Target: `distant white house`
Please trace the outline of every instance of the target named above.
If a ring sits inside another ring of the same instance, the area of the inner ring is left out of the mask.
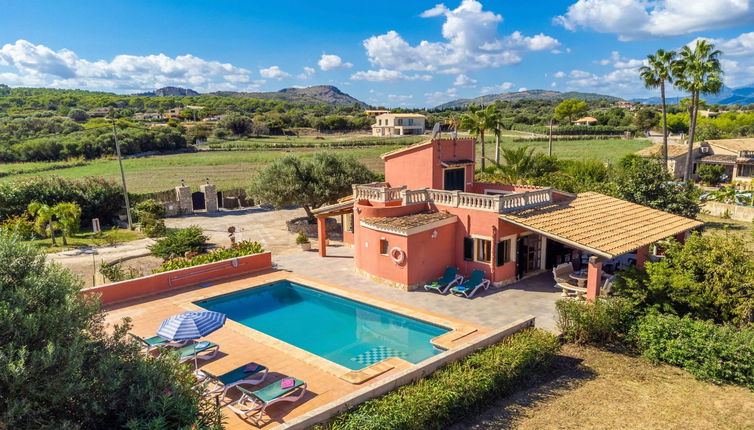
[[[376,116],[376,122],[372,126],[372,132],[373,136],[393,136],[416,135],[424,134],[425,128],[426,117],[420,114],[406,113],[384,113]]]

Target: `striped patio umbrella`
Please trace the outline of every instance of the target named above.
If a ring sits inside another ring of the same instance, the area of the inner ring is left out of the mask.
[[[226,315],[221,313],[210,311],[190,311],[172,316],[164,320],[157,331],[157,334],[167,339],[176,341],[197,339],[207,335],[222,327],[226,320]]]

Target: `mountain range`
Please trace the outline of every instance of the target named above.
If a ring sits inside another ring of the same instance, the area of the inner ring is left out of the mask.
[[[723,87],[720,93],[716,94],[704,94],[700,97],[709,104],[739,104],[744,105],[754,103],[754,84],[737,88]],[[658,96],[649,98],[640,98],[632,99],[633,102],[639,102],[647,104],[661,104],[661,98]],[[667,97],[665,101],[669,104],[677,104],[682,99],[688,96],[681,96],[679,97]]]
[[[499,100],[502,101],[513,101],[527,99],[549,100],[576,99],[588,101],[603,100],[610,102],[616,102],[624,99],[617,97],[595,93],[573,92],[563,92],[548,90],[528,90],[522,91],[485,95],[471,99],[457,99],[437,106],[433,109],[463,108],[473,103],[479,105],[487,105]]]
[[[334,86],[328,85],[319,85],[310,87],[298,88],[285,88],[278,91],[270,92],[247,92],[221,91],[206,93],[206,95],[214,95],[222,97],[237,97],[287,101],[295,103],[314,104],[324,104],[340,106],[348,105],[352,107],[355,103],[365,108],[365,103],[343,92]],[[155,96],[159,97],[168,96],[197,96],[201,94],[191,89],[176,87],[164,87],[152,91],[134,94],[138,96]]]

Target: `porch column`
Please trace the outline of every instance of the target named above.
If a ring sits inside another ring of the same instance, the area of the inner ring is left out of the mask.
[[[319,253],[320,257],[326,257],[327,232],[326,229],[326,217],[317,217],[318,231]]]
[[[682,244],[685,243],[689,233],[688,231],[684,232],[683,232],[676,235],[675,238],[678,242]]]
[[[649,245],[647,245],[637,249],[636,252],[637,259],[636,260],[636,267],[639,269],[644,269],[648,256],[649,252]]]
[[[603,263],[601,258],[594,256],[589,257],[587,280],[587,301],[594,301],[599,296],[602,278],[602,265]]]

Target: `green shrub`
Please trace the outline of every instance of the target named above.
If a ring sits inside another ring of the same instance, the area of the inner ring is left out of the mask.
[[[562,299],[556,302],[557,324],[563,336],[567,341],[579,343],[608,344],[622,341],[629,332],[636,318],[631,302],[624,299],[611,297],[590,302],[568,299]]]
[[[127,336],[130,325],[127,320],[110,330],[105,328],[98,300],[81,295],[82,282],[76,275],[58,265],[46,264],[44,252],[9,235],[0,235],[0,319],[0,424],[7,429],[107,429],[114,428],[159,429],[196,427],[206,429],[220,429],[221,412],[208,401],[201,400],[192,387],[195,382],[189,366],[179,365],[173,357],[152,358],[144,355],[140,347]]]
[[[167,230],[164,220],[160,219],[155,219],[148,216],[142,216],[141,225],[141,229],[147,237],[152,238],[166,236]]]
[[[0,224],[0,232],[15,234],[23,240],[30,240],[34,238],[35,224],[29,217],[28,213],[24,212],[23,214],[11,216]]]
[[[133,212],[137,220],[141,220],[146,217],[147,218],[151,218],[157,220],[164,218],[166,214],[163,204],[159,202],[154,199],[147,199],[135,205]]]
[[[185,268],[243,256],[261,253],[265,251],[259,242],[251,242],[245,241],[237,244],[231,248],[221,248],[213,250],[205,254],[201,254],[190,258],[175,258],[165,262],[158,268],[152,272],[157,273]]]
[[[476,352],[460,361],[449,364],[417,382],[400,387],[385,395],[367,402],[337,417],[332,422],[320,428],[335,430],[404,429],[441,429],[462,417],[471,414],[487,405],[491,399],[515,391],[526,377],[548,366],[560,348],[557,338],[552,334],[536,329],[528,329],[507,338],[498,343]]]
[[[131,267],[126,270],[125,271],[120,263],[110,264],[103,263],[99,266],[99,273],[111,282],[118,282],[143,276],[138,269]]]
[[[166,260],[184,255],[188,252],[201,252],[207,244],[208,238],[198,226],[191,226],[185,229],[175,230],[168,232],[165,238],[148,247],[151,253]]]
[[[299,232],[297,235],[295,240],[297,245],[302,245],[310,242],[308,238],[303,232]]]
[[[77,204],[81,209],[81,223],[88,224],[92,218],[99,218],[102,223],[108,223],[123,208],[123,197],[121,188],[116,182],[99,178],[89,177],[81,179],[71,179],[54,176],[41,176],[16,181],[0,183],[0,219],[5,219],[11,216],[19,215],[25,212],[29,203],[35,201],[45,204],[51,207],[63,202],[69,202]]]
[[[704,164],[700,164],[697,169],[696,173],[700,180],[704,183],[711,186],[716,186],[721,182],[722,178],[725,173],[725,166],[721,165]]]
[[[700,379],[721,383],[731,383],[754,389],[754,329],[750,328],[739,329],[728,325],[719,326],[711,322],[669,315],[650,314],[642,318],[635,331],[636,342],[644,357],[654,362],[662,362],[681,367]]]

